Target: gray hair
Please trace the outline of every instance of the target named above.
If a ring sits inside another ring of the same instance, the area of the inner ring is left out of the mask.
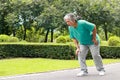
[[[64,16],[64,20],[67,19],[71,20],[72,22],[73,20],[77,21],[77,18],[74,13],[69,13]]]

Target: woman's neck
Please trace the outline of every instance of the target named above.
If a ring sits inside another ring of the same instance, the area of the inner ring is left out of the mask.
[[[73,27],[76,28],[77,26],[77,22],[73,24]]]

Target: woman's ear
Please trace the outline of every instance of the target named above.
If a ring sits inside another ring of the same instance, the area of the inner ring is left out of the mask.
[[[70,21],[73,23],[76,23],[76,21],[74,20]]]

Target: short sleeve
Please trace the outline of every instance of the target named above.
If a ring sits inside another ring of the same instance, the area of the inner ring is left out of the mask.
[[[89,30],[89,31],[93,31],[93,30],[95,26],[96,25],[87,21],[85,21],[85,25],[84,23],[85,28]]]

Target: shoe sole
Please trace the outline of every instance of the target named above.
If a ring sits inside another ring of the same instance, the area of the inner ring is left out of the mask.
[[[85,74],[83,75],[77,75],[77,77],[87,76],[89,74]]]

